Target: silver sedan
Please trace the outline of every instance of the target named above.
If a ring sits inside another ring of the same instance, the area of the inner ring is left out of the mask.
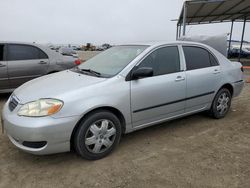
[[[78,57],[65,56],[42,45],[34,43],[7,42],[0,42],[0,93],[12,92],[13,90],[29,80],[45,75],[68,69],[80,64],[80,60],[78,60]]]
[[[118,144],[122,134],[127,133],[173,119],[204,111],[208,111],[213,118],[222,118],[226,115],[230,108],[232,98],[239,95],[243,87],[243,80],[242,65],[237,62],[232,62],[211,47],[202,44],[189,42],[141,44],[116,46],[98,55],[79,66],[73,69],[54,74],[41,77],[26,83],[14,91],[6,103],[3,110],[3,123],[6,133],[13,144],[24,151],[41,155],[69,151],[73,149],[81,156],[87,159],[99,159],[109,154]]]

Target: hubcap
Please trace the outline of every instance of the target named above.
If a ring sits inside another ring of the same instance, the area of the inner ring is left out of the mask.
[[[114,142],[116,134],[116,130],[114,125],[112,121],[105,119],[101,119],[103,120],[99,120],[92,124],[87,131],[85,137],[85,145],[90,152],[95,153],[101,153],[105,151],[109,148],[111,147]]]
[[[219,97],[217,103],[217,110],[220,114],[224,114],[226,111],[227,113],[227,111],[229,107],[229,103],[230,99],[227,93],[222,93]]]

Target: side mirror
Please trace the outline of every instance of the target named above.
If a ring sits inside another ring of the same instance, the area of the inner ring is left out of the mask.
[[[153,69],[149,67],[144,67],[140,68],[136,69],[138,70],[133,71],[131,76],[132,80],[135,80],[141,78],[149,77],[153,76]]]

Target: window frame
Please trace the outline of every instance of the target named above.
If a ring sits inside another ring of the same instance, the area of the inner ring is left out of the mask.
[[[36,46],[29,44],[25,44],[13,43],[9,43],[4,46],[6,46],[5,49],[6,49],[5,56],[5,60],[8,61],[22,61],[37,60],[43,59],[45,58],[41,58],[40,53],[41,52],[46,55],[47,58],[45,59],[49,59],[49,57],[47,53],[43,50],[40,48]],[[38,49],[39,54],[38,52],[39,58],[37,59],[29,59],[13,60],[9,60],[8,58],[10,49],[9,51],[9,48],[11,45],[24,46],[32,47]]]
[[[127,75],[125,79],[125,81],[131,81],[132,79],[132,73],[149,55],[159,49],[167,47],[176,47],[178,51],[180,67],[180,70],[177,72],[164,74],[152,76],[153,77],[162,76],[170,74],[178,73],[179,72],[183,72],[185,69],[184,65],[183,67],[183,62],[182,58],[183,59],[181,51],[182,49],[181,50],[181,45],[177,44],[164,44],[166,45],[161,45],[156,47],[152,49],[143,56],[134,66]],[[139,78],[142,79],[146,79],[144,78]]]
[[[210,52],[212,51],[202,46],[186,44],[182,44],[181,46],[183,54],[183,56],[185,64],[185,71],[189,71],[202,69],[207,68],[218,66],[220,66],[220,64],[217,57],[212,53],[214,52]],[[203,50],[207,51],[207,52],[209,56],[209,58],[210,66],[208,67],[199,68],[195,69],[188,70],[187,68],[186,55],[185,57],[184,47],[190,47],[203,49]],[[213,58],[215,59],[217,65],[212,65],[210,55],[214,57]]]

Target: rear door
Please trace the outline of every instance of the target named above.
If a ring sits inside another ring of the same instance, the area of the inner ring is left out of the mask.
[[[184,113],[185,103],[186,89],[186,85],[185,72],[182,70],[178,47],[176,46],[165,46],[157,49],[147,56],[136,68],[147,67],[151,67],[155,74],[151,77],[134,80],[131,81],[131,106],[133,126],[138,126],[157,121],[171,117],[177,115]]]
[[[214,55],[211,54],[208,50],[201,47],[193,46],[183,46],[184,55],[185,55],[186,68],[187,90],[186,108],[186,112],[190,112],[203,109],[210,105],[213,99],[215,93],[220,84],[221,78],[221,70],[218,62]]]
[[[9,89],[10,86],[9,85],[8,75],[7,68],[7,61],[5,59],[5,50],[6,52],[5,46],[4,44],[0,44],[0,90],[7,89]]]
[[[49,59],[47,54],[37,47],[36,46],[19,44],[8,44],[7,49],[8,71],[9,76],[10,84],[12,88],[15,88],[30,80],[35,78],[46,74],[48,69],[49,63]]]

